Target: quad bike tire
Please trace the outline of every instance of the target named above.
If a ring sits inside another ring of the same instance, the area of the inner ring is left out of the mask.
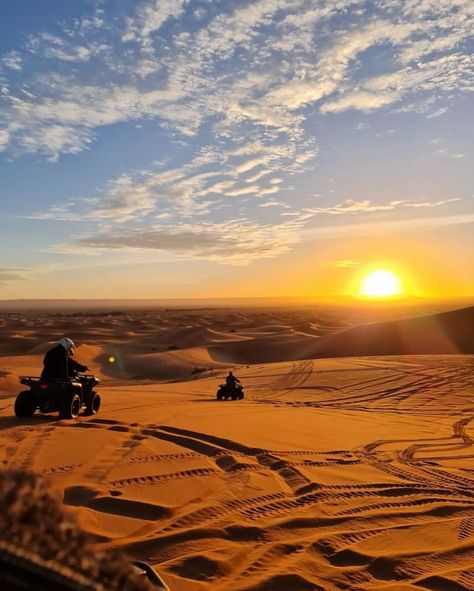
[[[91,416],[97,414],[100,408],[101,402],[101,398],[99,394],[95,392],[92,392],[91,395],[86,402],[84,413],[87,416]]]
[[[26,390],[19,393],[16,398],[14,405],[14,410],[16,417],[21,418],[32,417],[36,411],[37,405],[36,401],[34,396],[30,390]]]
[[[80,411],[82,406],[81,397],[77,394],[73,392],[65,394],[60,407],[59,415],[61,419],[74,419],[78,417]]]

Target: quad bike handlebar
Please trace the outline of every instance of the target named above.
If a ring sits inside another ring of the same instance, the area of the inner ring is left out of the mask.
[[[60,383],[67,384],[74,380],[79,381],[94,381],[97,385],[100,381],[95,375],[91,374],[82,374],[82,375],[78,372],[74,372],[68,379],[62,380],[54,380]],[[20,383],[24,384],[30,387],[36,385],[40,383],[47,383],[47,381],[43,381],[40,376],[20,376],[19,379]]]

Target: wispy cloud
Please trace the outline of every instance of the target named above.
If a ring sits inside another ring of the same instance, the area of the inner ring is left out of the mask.
[[[62,36],[44,32],[28,41],[23,51],[17,50],[2,57],[3,67],[17,70],[36,59],[39,73],[34,80],[19,80],[11,84],[2,117],[12,150],[41,153],[55,160],[62,153],[75,153],[88,147],[98,128],[116,123],[152,118],[186,138],[196,134],[207,123],[216,137],[256,136],[263,128],[268,135],[278,134],[305,150],[304,120],[318,112],[336,113],[350,109],[372,111],[394,105],[399,109],[418,110],[431,117],[440,112],[439,97],[448,93],[473,91],[473,58],[464,46],[472,31],[473,15],[472,3],[461,0],[437,3],[426,0],[382,3],[369,7],[359,0],[328,1],[310,9],[304,0],[264,0],[242,5],[221,2],[201,7],[198,16],[188,0],[141,0],[125,18],[117,17],[107,26],[100,10],[65,30]],[[368,77],[360,66],[360,56],[369,50],[381,51],[390,46],[392,59],[386,61],[386,72]],[[95,68],[85,69],[90,59],[95,59],[102,75],[99,83]],[[327,34],[333,19],[337,19],[332,35]],[[55,61],[71,68],[54,68]],[[194,20],[192,30],[186,24],[191,16]],[[79,139],[64,139],[68,135]]]
[[[401,208],[432,208],[441,206],[462,200],[459,198],[449,198],[451,199],[440,200],[432,202],[425,200],[417,200],[413,201],[407,200],[393,200],[386,203],[374,203],[369,200],[358,201],[354,200],[349,200],[332,206],[308,209],[308,211],[314,214],[324,214],[339,215],[356,214],[395,210]]]
[[[327,267],[332,268],[340,268],[344,269],[349,268],[347,269],[353,268],[360,265],[361,261],[354,259],[335,259],[337,260],[332,260],[327,262]]]
[[[0,267],[0,284],[8,284],[13,282],[25,280],[27,278],[28,270],[23,268],[16,268]]]
[[[309,149],[302,155],[293,144],[255,142],[243,143],[219,152],[205,147],[187,163],[175,168],[160,167],[118,177],[109,181],[102,194],[72,201],[68,204],[50,206],[48,210],[34,213],[28,216],[37,219],[97,221],[113,221],[119,224],[164,214],[177,220],[183,216],[206,215],[211,209],[222,205],[223,200],[232,203],[247,196],[255,200],[261,200],[270,195],[275,195],[284,189],[283,180],[273,175],[284,172],[292,174],[305,168],[307,159],[315,155]],[[253,158],[248,158],[253,153]]]
[[[91,9],[90,14],[62,24],[62,33],[43,31],[29,37],[24,45],[0,57],[1,107],[0,114],[0,150],[11,155],[36,154],[54,164],[64,154],[75,155],[94,146],[102,128],[129,124],[131,129],[152,122],[166,142],[177,150],[160,163],[142,165],[143,170],[125,170],[89,194],[68,195],[70,199],[28,216],[37,219],[87,223],[87,235],[78,234],[63,250],[93,252],[103,249],[158,251],[237,264],[286,252],[298,242],[308,221],[322,216],[367,215],[402,211],[446,206],[457,199],[348,200],[316,207],[306,200],[305,207],[291,203],[291,178],[316,167],[318,154],[318,122],[340,117],[346,110],[367,113],[355,129],[375,128],[368,120],[376,110],[395,116],[407,112],[430,118],[442,117],[455,97],[474,91],[474,60],[467,46],[474,20],[474,4],[466,0],[409,0],[368,3],[361,0],[322,1],[311,5],[305,0],[258,0],[251,2],[194,3],[189,0],[139,0],[105,14],[103,8]],[[430,147],[439,155],[461,160],[465,151],[446,151],[442,143]]]
[[[263,225],[243,219],[236,219],[221,223],[193,223],[173,225],[156,225],[147,229],[142,228],[118,233],[113,230],[106,231],[78,238],[70,244],[58,245],[54,250],[59,252],[92,253],[99,251],[160,251],[186,258],[222,262],[235,265],[245,265],[259,259],[271,258],[288,252],[292,246],[300,241],[300,230],[303,224],[303,219],[295,219],[290,222]]]
[[[309,227],[304,229],[302,233],[306,239],[331,238],[342,237],[346,238],[354,236],[362,236],[384,235],[390,232],[401,232],[424,228],[437,228],[460,225],[474,224],[474,213],[464,213],[466,214],[440,216],[434,217],[413,218],[377,221],[377,223],[369,222],[355,223],[335,225],[327,225],[323,227]]]
[[[12,50],[6,54],[0,57],[0,65],[10,70],[19,71],[22,69],[22,65],[23,61],[21,54],[17,51]]]
[[[454,153],[449,151],[445,149],[440,149],[433,152],[436,156],[445,156],[450,158],[459,159],[464,158],[466,154],[462,153]]]
[[[8,132],[4,130],[0,130],[0,152],[6,149],[7,146],[9,142],[9,134]]]
[[[149,46],[153,43],[150,38],[154,33],[158,32],[163,25],[170,19],[180,17],[188,0],[154,0],[148,3],[140,3],[135,10],[135,14],[127,19],[126,29],[122,37],[122,42],[130,42],[135,41],[140,43],[145,46]]]

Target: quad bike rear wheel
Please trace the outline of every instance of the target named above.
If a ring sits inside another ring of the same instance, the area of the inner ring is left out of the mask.
[[[60,409],[59,414],[61,419],[72,419],[77,418],[82,407],[81,398],[79,395],[73,392],[69,392],[64,395],[64,399],[62,400]]]
[[[101,399],[99,394],[93,391],[90,396],[86,402],[86,406],[85,408],[84,415],[89,416],[97,414],[100,408],[101,403]]]
[[[37,407],[37,403],[34,395],[30,390],[26,390],[19,393],[16,398],[14,405],[14,410],[16,417],[21,418],[32,417],[34,414]]]

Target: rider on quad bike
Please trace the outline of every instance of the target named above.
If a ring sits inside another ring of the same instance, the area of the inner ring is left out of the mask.
[[[226,399],[240,400],[244,398],[244,394],[243,387],[239,379],[235,377],[231,370],[225,379],[225,383],[220,385],[217,392],[216,397],[219,400],[228,400]]]
[[[227,377],[226,378],[226,386],[231,390],[235,389],[237,385],[237,384],[241,384],[240,380],[234,376],[234,374],[230,370],[229,373]]]
[[[44,367],[41,376],[41,380],[45,382],[56,380],[66,380],[74,375],[78,372],[84,372],[88,370],[87,366],[82,365],[71,358],[74,354],[75,348],[74,342],[69,337],[64,337],[59,340],[57,345],[48,351],[45,356],[43,362]]]
[[[20,383],[28,386],[30,390],[24,390],[17,395],[14,406],[15,415],[19,418],[32,417],[38,409],[42,414],[58,411],[61,419],[75,419],[83,408],[85,416],[97,414],[100,407],[100,396],[95,390],[95,386],[99,384],[99,380],[93,375],[79,375],[79,372],[86,372],[88,368],[72,359],[75,347],[71,339],[65,337],[59,340],[57,345],[48,351],[43,359],[44,366],[41,377],[29,376],[20,376]]]

